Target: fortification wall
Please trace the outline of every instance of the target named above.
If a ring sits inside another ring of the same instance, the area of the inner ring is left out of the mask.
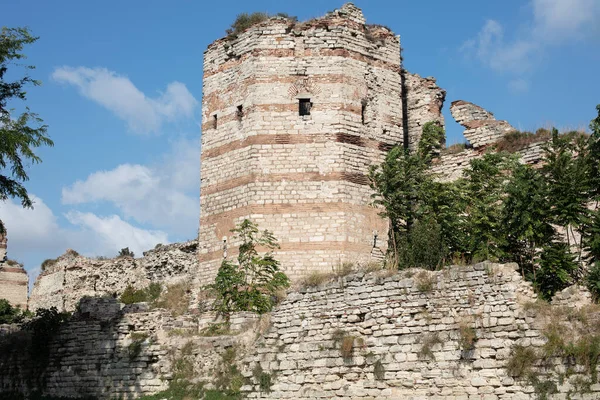
[[[403,142],[402,111],[402,80],[400,74],[400,45],[398,37],[386,28],[366,25],[362,12],[350,3],[322,17],[301,23],[276,18],[254,26],[234,38],[220,39],[209,46],[204,56],[200,241],[200,284],[207,283],[214,277],[226,250],[228,255],[235,255],[236,243],[232,240],[230,230],[240,221],[249,217],[263,229],[270,229],[282,241],[277,256],[288,275],[295,278],[316,270],[327,271],[345,261],[367,261],[372,257],[379,258],[386,251],[384,239],[375,243],[374,236],[387,237],[387,223],[377,216],[378,210],[370,206],[370,191],[366,175],[371,164],[380,162],[387,149]],[[300,99],[311,99],[310,115],[299,116]]]
[[[193,357],[195,352],[194,367],[198,379],[208,381],[214,367],[219,362],[222,353],[234,343],[239,346],[255,338],[258,318],[254,315],[238,314],[233,316],[232,330],[245,332],[235,336],[201,337],[199,331],[216,318],[214,314],[205,314],[202,318],[188,314],[174,318],[169,311],[163,309],[149,310],[145,303],[125,306],[110,298],[85,298],[81,302],[76,313],[48,342],[43,344],[47,355],[31,348],[31,332],[18,330],[13,326],[0,327],[0,398],[7,398],[8,393],[23,393],[40,392],[47,396],[107,399],[119,398],[132,399],[166,389],[176,370],[174,364],[184,356]],[[182,336],[181,332],[191,332]]]
[[[28,275],[21,264],[13,260],[7,259],[7,237],[6,232],[0,236],[0,298],[8,300],[12,306],[17,306],[23,309],[27,309],[28,299]]]
[[[29,302],[31,309],[56,307],[61,311],[74,311],[76,305],[83,296],[95,297],[119,295],[130,285],[137,289],[148,286],[152,282],[158,282],[164,285],[168,285],[184,281],[192,282],[197,272],[198,263],[197,256],[197,240],[187,242],[160,246],[144,253],[143,257],[139,258],[124,257],[104,260],[91,259],[70,251],[59,257],[39,275],[34,284]]]
[[[410,270],[390,277],[367,274],[349,276],[321,287],[290,295],[272,316],[272,328],[257,344],[255,353],[247,358],[246,376],[258,364],[267,372],[277,377],[270,393],[257,393],[258,386],[246,386],[250,398],[297,399],[328,398],[362,399],[373,398],[416,399],[538,399],[540,389],[534,389],[527,380],[509,376],[506,366],[517,343],[537,351],[546,341],[542,331],[544,324],[531,305],[535,298],[530,285],[521,279],[514,264],[503,265],[483,263],[467,267],[453,267],[436,273]],[[538,366],[534,375],[543,383],[545,379],[557,385],[557,392],[548,399],[578,398],[593,399],[600,397],[600,384],[592,384],[585,395],[577,395],[575,388],[576,376],[552,375],[550,367]],[[557,303],[569,306],[589,306],[589,297],[577,295],[577,302],[570,301],[571,292],[563,291]],[[558,365],[558,370],[563,372],[567,365],[547,360],[547,365]],[[550,321],[554,326],[567,321]],[[472,340],[473,348],[465,347]],[[591,380],[589,375],[578,379]]]
[[[466,267],[453,267],[437,272],[410,270],[391,275],[385,271],[353,274],[319,286],[294,292],[268,316],[261,318],[246,314],[233,316],[229,332],[221,336],[202,336],[203,329],[217,320],[213,314],[185,315],[174,318],[167,310],[148,310],[145,304],[124,306],[109,298],[83,300],[73,318],[49,343],[49,353],[45,369],[31,359],[22,333],[0,327],[0,380],[0,392],[41,390],[46,394],[58,396],[95,396],[102,400],[119,396],[130,398],[164,389],[176,370],[174,362],[184,359],[193,378],[210,386],[225,361],[224,354],[235,349],[238,364],[247,381],[241,390],[250,398],[422,399],[427,398],[462,399],[538,399],[540,388],[555,384],[557,392],[549,395],[549,399],[594,399],[600,397],[600,384],[589,381],[592,374],[568,362],[549,359],[531,363],[534,376],[546,386],[533,387],[528,379],[510,376],[505,368],[518,344],[538,352],[546,341],[545,330],[548,324],[581,324],[584,320],[567,310],[560,319],[538,309],[530,284],[522,280],[514,264],[504,265],[484,263]],[[540,306],[558,310],[567,307],[593,310],[585,319],[590,327],[600,320],[599,307],[591,308],[589,294],[581,288],[570,288],[556,295],[557,306]],[[257,366],[272,379],[270,388],[261,388],[256,376]],[[565,341],[577,339],[566,333]],[[576,391],[586,387],[583,396]]]

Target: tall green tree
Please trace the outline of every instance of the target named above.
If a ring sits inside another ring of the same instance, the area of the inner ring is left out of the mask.
[[[24,47],[35,42],[38,38],[31,35],[27,28],[9,28],[3,27],[0,36],[0,201],[5,201],[11,198],[19,199],[23,207],[32,208],[33,204],[23,183],[29,179],[25,166],[28,163],[38,163],[42,160],[34,153],[33,149],[43,146],[53,146],[53,142],[47,135],[47,127],[39,116],[26,107],[20,112],[14,108],[10,108],[13,100],[25,101],[27,97],[26,87],[40,85],[40,81],[31,78],[28,73],[34,66],[21,64],[21,61],[27,57],[23,53]],[[7,74],[10,66],[11,75],[22,75],[17,80],[7,80]],[[0,220],[0,234],[6,229]],[[23,70],[20,74],[19,69]]]
[[[519,164],[515,169],[507,186],[502,213],[502,226],[506,240],[504,247],[504,251],[508,260],[517,262],[520,267],[522,275],[535,282],[535,270],[539,260],[540,248],[549,244],[556,233],[550,222],[550,204],[548,200],[548,186],[542,174],[531,166]]]
[[[504,153],[486,153],[482,158],[471,160],[469,168],[464,171],[466,196],[469,201],[466,208],[467,230],[469,237],[469,254],[471,258],[482,260],[497,260],[503,257],[502,249],[506,241],[502,225],[502,218],[503,202],[509,175],[515,164],[515,158]]]

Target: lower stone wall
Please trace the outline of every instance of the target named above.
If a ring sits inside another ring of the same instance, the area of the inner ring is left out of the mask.
[[[111,298],[83,299],[73,316],[47,344],[48,356],[43,360],[30,351],[31,335],[12,327],[0,326],[0,397],[9,392],[29,393],[35,390],[54,396],[132,399],[166,389],[184,359],[189,373],[187,378],[211,386],[219,372],[228,369],[235,362],[226,354],[234,354],[245,381],[242,391],[247,398],[432,399],[544,399],[542,389],[555,385],[557,393],[548,393],[547,399],[600,399],[600,384],[591,381],[593,374],[568,360],[554,358],[530,364],[531,370],[538,383],[507,373],[507,366],[519,344],[529,351],[541,351],[547,340],[545,329],[549,326],[565,327],[567,323],[584,324],[600,333],[600,312],[583,287],[565,289],[555,297],[554,305],[537,302],[530,285],[521,278],[515,264],[482,263],[473,266],[453,267],[437,272],[409,270],[393,274],[388,271],[356,273],[311,288],[298,288],[268,316],[259,317],[252,314],[234,314],[227,326],[212,313],[186,314],[176,317],[164,309],[149,310],[145,303],[123,306]],[[588,310],[585,320],[569,310]],[[565,343],[576,338],[565,330]],[[547,310],[564,310],[554,315]]]
[[[473,266],[457,267],[435,273],[411,270],[388,277],[377,274],[359,274],[341,278],[322,287],[309,289],[291,295],[272,315],[272,329],[256,344],[254,353],[245,359],[245,374],[250,380],[257,365],[275,380],[268,393],[255,384],[244,387],[250,398],[283,398],[306,399],[322,398],[355,399],[536,399],[541,395],[524,380],[513,378],[506,372],[506,365],[516,344],[536,350],[545,343],[535,312],[526,308],[536,299],[529,284],[523,281],[516,271],[516,264],[502,265],[484,263]],[[558,399],[571,398],[600,399],[600,384],[592,384],[588,393],[582,396],[573,393],[576,375],[560,384],[557,377],[548,376],[549,380],[557,385],[559,393],[548,397]],[[539,367],[535,374],[542,383],[549,372]],[[567,295],[563,293],[561,299],[562,303]]]
[[[201,335],[201,330],[219,319],[212,313],[174,317],[165,309],[148,310],[146,303],[125,306],[110,298],[86,298],[78,306],[78,310],[68,322],[64,324],[45,346],[48,353],[44,356],[31,348],[31,333],[16,326],[0,325],[0,399],[8,398],[9,393],[40,393],[47,396],[104,399],[134,399],[146,394],[153,394],[167,388],[175,370],[174,364],[187,352],[185,356],[193,360],[194,371],[197,381],[211,382],[214,368],[227,348],[234,346],[242,347],[256,339],[255,327],[259,319],[255,314],[237,314],[233,316],[230,329],[235,335],[207,337]]]

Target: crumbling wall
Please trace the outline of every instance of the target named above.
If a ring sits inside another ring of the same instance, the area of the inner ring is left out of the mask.
[[[421,138],[423,126],[428,122],[434,121],[439,122],[441,126],[444,126],[444,118],[442,113],[442,109],[446,95],[446,91],[438,86],[435,78],[431,77],[422,78],[417,74],[413,74],[406,72],[405,86],[407,101],[408,136],[409,140],[408,147],[411,149],[415,149]]]
[[[431,170],[442,181],[453,181],[463,176],[463,172],[469,165],[471,160],[482,157],[488,151],[494,151],[494,145],[503,139],[506,134],[516,130],[508,122],[496,120],[493,114],[479,106],[462,100],[451,102],[450,109],[453,117],[460,124],[465,127],[464,136],[469,142],[468,146],[455,152],[443,152],[439,158],[434,160]],[[543,156],[543,142],[531,143],[516,151],[522,163],[533,165],[538,164]]]
[[[40,274],[36,280],[29,301],[31,309],[56,307],[60,310],[73,311],[79,300],[85,296],[95,297],[109,295],[119,295],[130,285],[137,289],[148,286],[152,282],[158,282],[165,285],[186,281],[192,282],[197,273],[197,240],[186,242],[160,246],[144,253],[143,257],[139,258],[123,257],[105,260],[93,259],[81,256],[74,252],[68,251],[57,259]]]
[[[492,113],[475,104],[461,100],[451,102],[450,110],[453,117],[459,124],[466,128],[463,134],[475,150],[476,149],[485,145],[499,141],[507,133],[516,130],[508,122],[504,121],[496,120]]]

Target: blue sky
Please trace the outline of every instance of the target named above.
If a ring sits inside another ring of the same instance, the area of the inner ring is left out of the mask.
[[[35,210],[24,210],[12,201],[0,205],[0,218],[6,222],[9,234],[9,257],[22,261],[33,276],[42,260],[55,257],[71,247],[87,255],[115,255],[120,248],[129,246],[138,254],[156,244],[185,240],[196,236],[199,213],[199,160],[202,53],[209,43],[220,37],[239,12],[286,12],[305,20],[342,6],[343,1],[231,1],[223,2],[133,0],[127,1],[2,1],[1,26],[28,26],[41,40],[26,49],[31,64],[38,66],[33,75],[44,82],[42,87],[30,89],[27,104],[45,120],[56,147],[39,149],[43,164],[31,166],[27,188],[36,200]],[[478,103],[522,130],[552,125],[565,128],[586,127],[600,101],[600,23],[600,2],[596,0],[414,1],[355,1],[363,9],[368,23],[386,24],[402,37],[406,68],[423,76],[436,76],[439,85],[447,90],[445,112],[449,144],[462,141],[462,128],[453,121],[447,109],[451,101],[461,99]]]

